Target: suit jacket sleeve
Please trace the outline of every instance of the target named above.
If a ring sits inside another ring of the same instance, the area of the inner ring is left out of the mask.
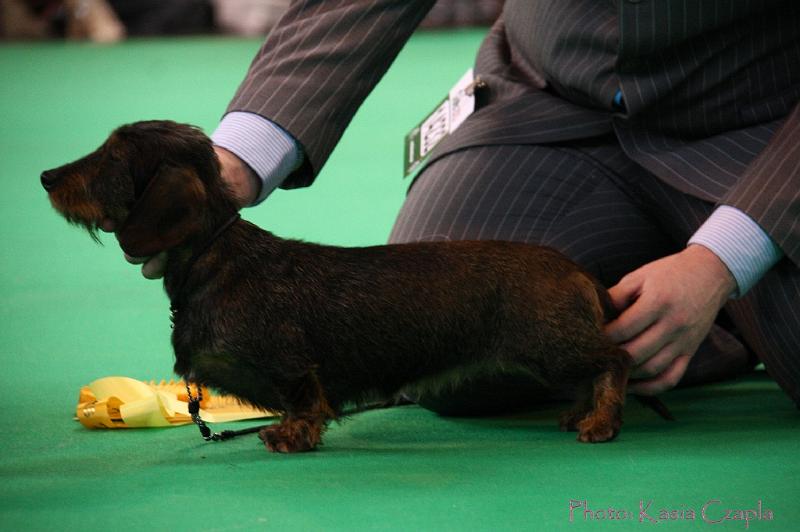
[[[227,110],[249,112],[268,118],[290,133],[301,145],[305,156],[303,164],[283,181],[282,188],[293,188],[310,185],[324,164],[360,105],[387,70],[413,31],[436,0],[307,0],[293,2],[289,10],[272,32],[256,56]]]
[[[796,104],[781,127],[777,131],[764,149],[749,166],[734,188],[729,191],[722,203],[735,207],[746,213],[764,229],[792,262],[800,266],[800,104]]]

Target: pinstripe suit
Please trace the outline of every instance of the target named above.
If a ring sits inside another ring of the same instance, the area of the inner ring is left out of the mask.
[[[431,238],[504,238],[554,243],[611,283],[626,271],[682,246],[718,203],[734,206],[758,222],[789,259],[769,273],[751,294],[727,307],[746,340],[793,399],[800,403],[800,344],[798,314],[800,303],[800,110],[800,4],[794,1],[600,0],[507,0],[502,18],[494,25],[479,52],[475,70],[489,83],[476,112],[437,148],[415,183],[390,239],[397,241]],[[228,110],[256,113],[275,121],[302,144],[306,160],[282,185],[289,188],[311,184],[357,109],[432,4],[432,0],[319,0],[296,2],[257,55]],[[783,327],[761,317],[772,312],[789,315]],[[598,226],[603,229],[585,247],[577,245]],[[623,91],[625,109],[614,108],[616,91]],[[583,235],[569,229],[570,225],[584,228]]]

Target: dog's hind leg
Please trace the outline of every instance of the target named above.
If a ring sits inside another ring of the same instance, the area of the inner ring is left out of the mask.
[[[587,416],[577,423],[578,435],[578,440],[582,442],[602,442],[612,440],[618,433],[622,424],[622,409],[624,404],[627,381],[629,375],[631,363],[630,355],[624,349],[614,346],[596,354],[598,358],[605,361],[606,369],[597,375],[592,382],[592,396],[593,408]]]
[[[321,385],[315,374],[310,373],[293,384],[291,396],[286,398],[285,414],[279,423],[265,427],[259,432],[259,436],[269,450],[274,452],[289,453],[309,451],[315,449],[320,444],[322,435],[329,421],[336,418],[336,414],[328,403]]]

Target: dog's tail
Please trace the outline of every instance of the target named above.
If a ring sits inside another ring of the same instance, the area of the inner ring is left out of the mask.
[[[675,418],[667,407],[661,400],[654,396],[650,396],[634,395],[635,399],[645,406],[655,411],[659,416],[668,421],[675,421]]]
[[[618,317],[620,313],[614,305],[608,290],[599,280],[592,278],[598,298],[600,302],[606,324]]]

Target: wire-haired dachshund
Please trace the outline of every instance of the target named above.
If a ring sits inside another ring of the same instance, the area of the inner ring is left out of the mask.
[[[587,272],[555,250],[521,243],[490,241],[433,242],[353,248],[336,247],[283,239],[239,218],[231,194],[220,177],[220,167],[209,139],[197,128],[162,120],[120,126],[99,149],[77,161],[43,173],[41,179],[54,207],[69,221],[83,226],[95,237],[101,220],[113,219],[119,244],[129,256],[144,257],[167,251],[164,286],[175,311],[172,340],[176,359],[174,369],[183,379],[230,393],[251,404],[283,413],[280,422],[261,429],[260,437],[270,450],[284,453],[315,449],[328,423],[341,415],[345,405],[362,403],[377,396],[389,397],[401,390],[434,391],[480,374],[519,372],[532,376],[548,389],[574,390],[578,401],[560,420],[562,430],[577,430],[581,442],[601,442],[613,439],[619,432],[631,357],[602,333],[604,324],[614,313],[605,288]]]

